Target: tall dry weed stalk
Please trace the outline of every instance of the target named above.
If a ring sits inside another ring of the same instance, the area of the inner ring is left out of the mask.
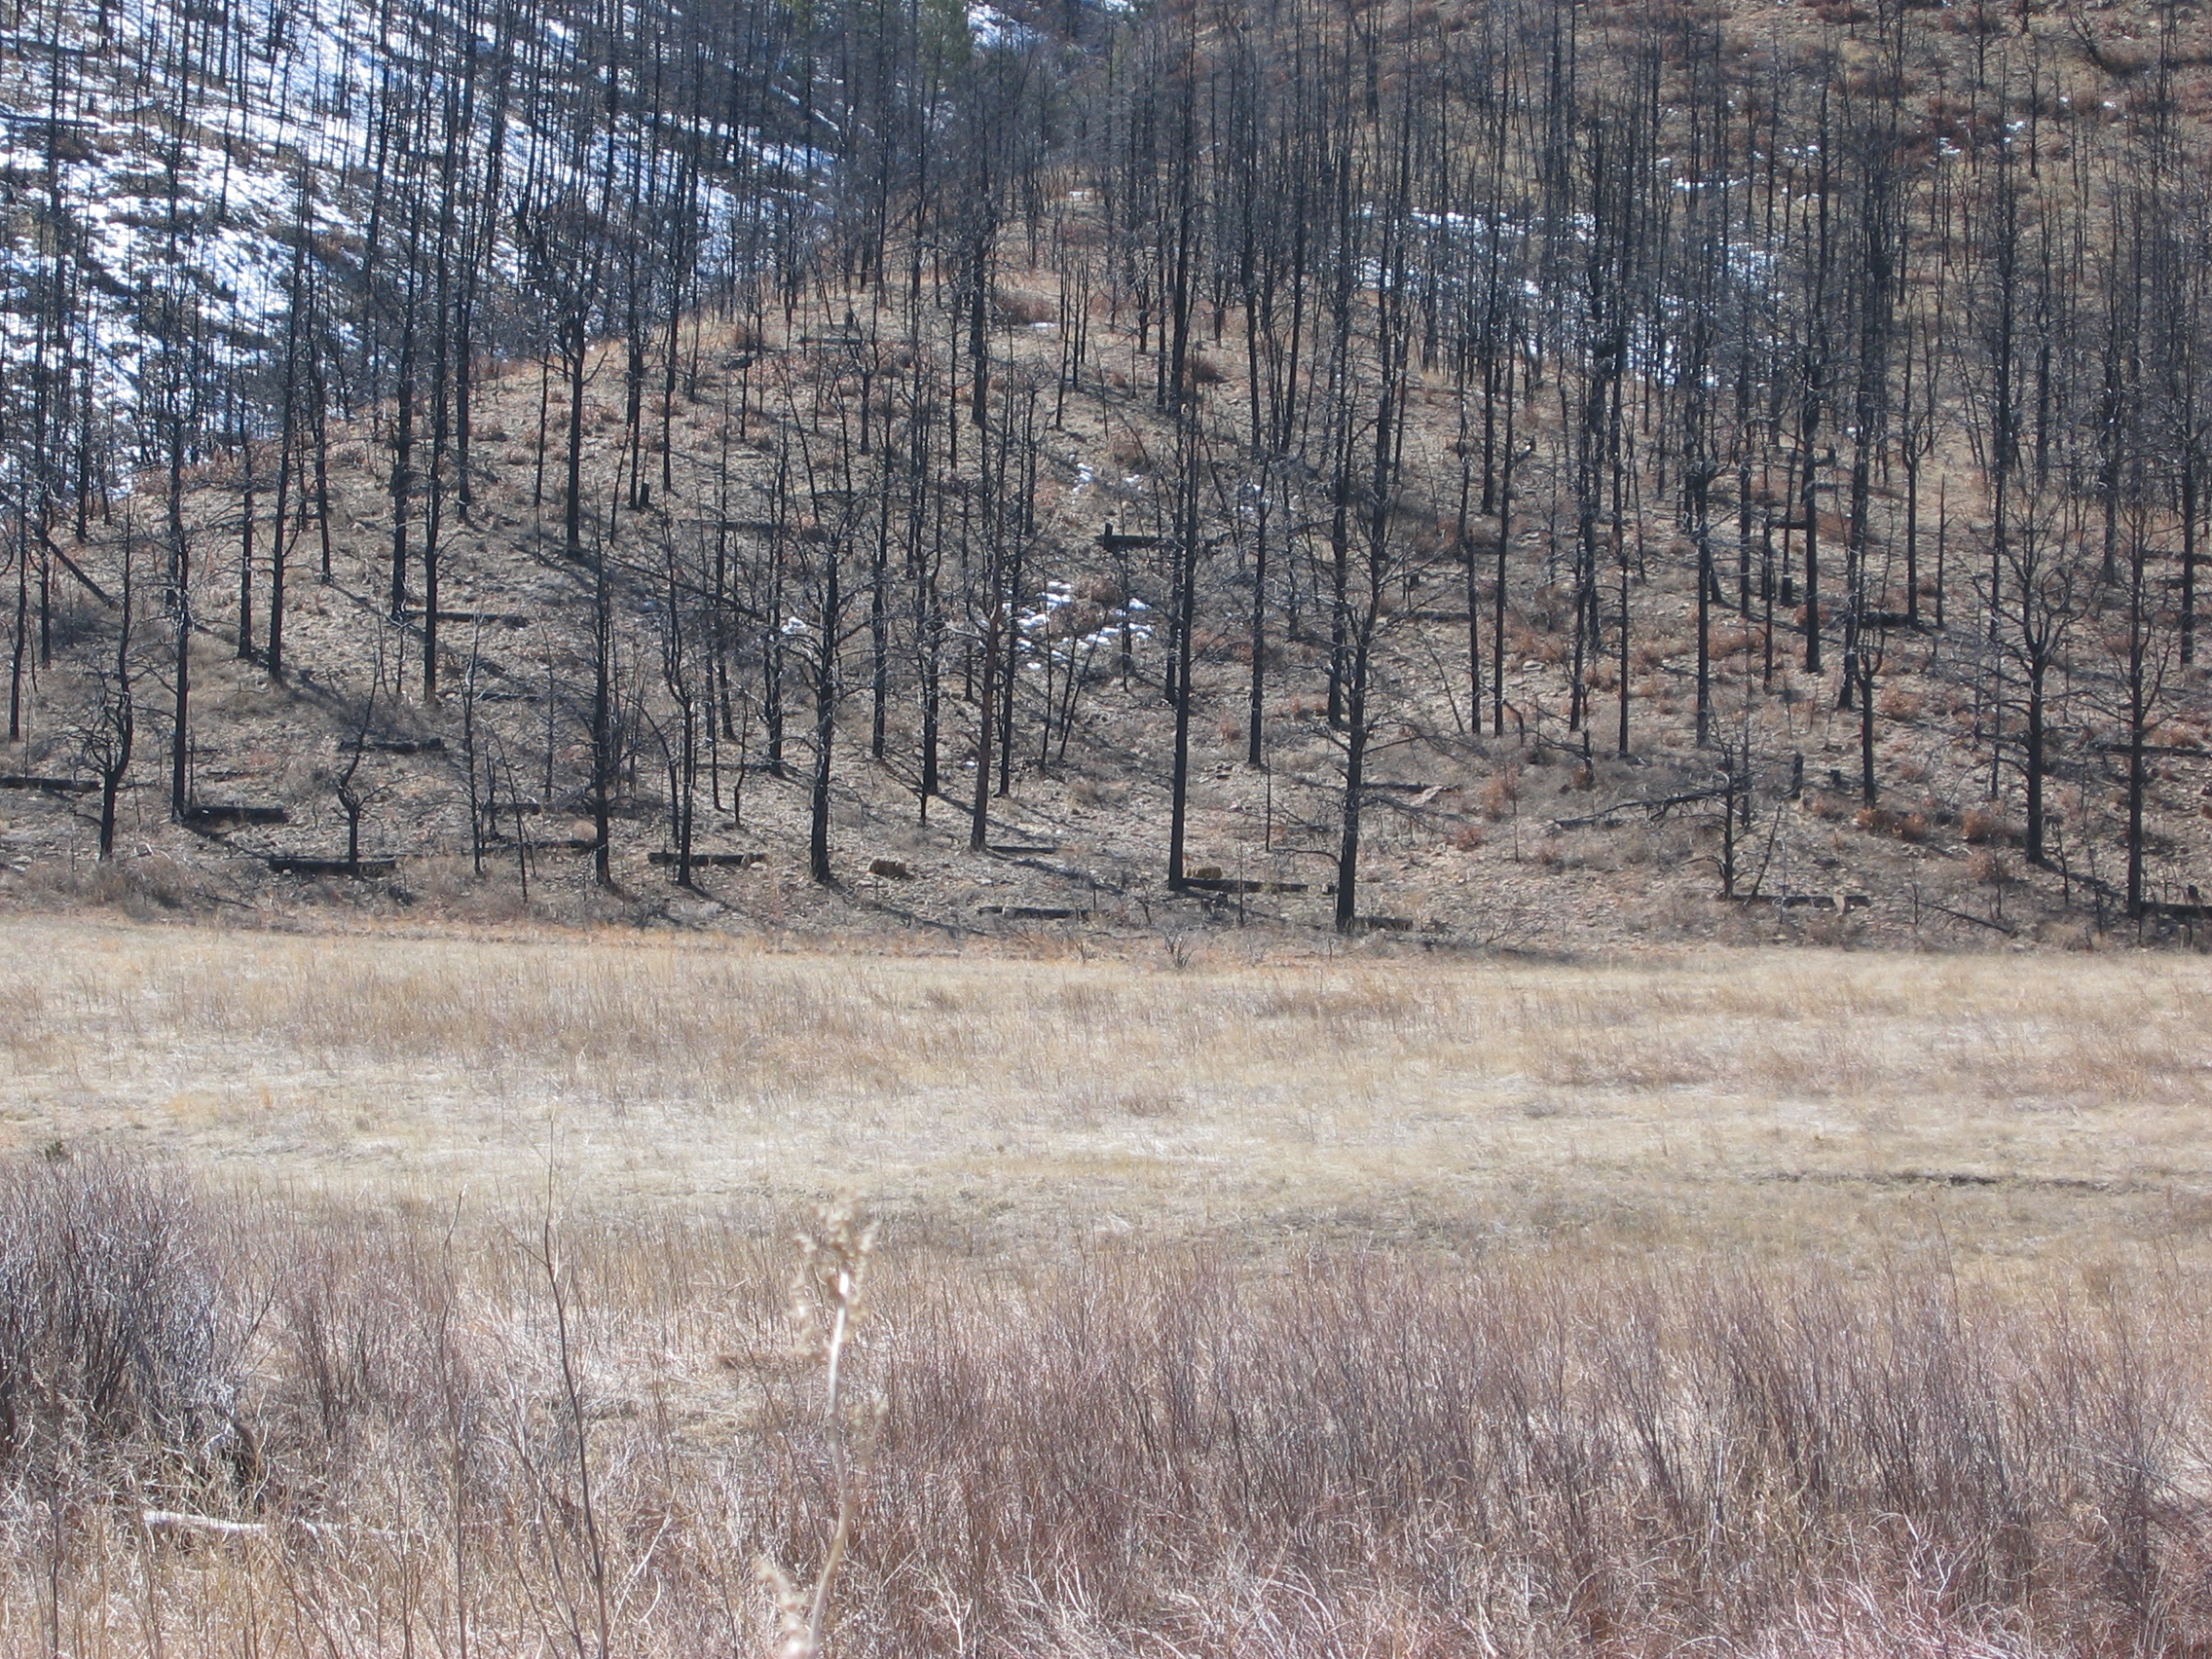
[[[815,1228],[797,1235],[801,1261],[792,1288],[792,1317],[801,1356],[821,1363],[825,1374],[824,1422],[836,1505],[829,1540],[811,1588],[802,1591],[771,1555],[762,1554],[756,1568],[777,1606],[776,1659],[815,1659],[820,1652],[832,1585],[858,1526],[867,1466],[888,1404],[881,1392],[852,1393],[847,1358],[863,1311],[866,1274],[875,1233],[851,1203],[822,1210]]]
[[[613,1648],[608,1562],[593,1481],[592,1423],[579,1372],[580,1362],[571,1319],[571,1287],[562,1256],[550,1183],[546,1210],[542,1219],[535,1260],[544,1276],[553,1316],[562,1414],[575,1480],[571,1511],[582,1547],[582,1566],[589,1592],[589,1653],[608,1659]],[[570,1643],[579,1659],[586,1655],[587,1628],[574,1587],[560,1569],[563,1558],[558,1551],[548,1555]]]

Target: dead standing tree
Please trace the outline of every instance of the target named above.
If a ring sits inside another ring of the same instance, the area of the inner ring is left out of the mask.
[[[78,735],[78,749],[99,781],[97,857],[104,862],[113,857],[119,796],[132,759],[136,730],[134,642],[134,550],[128,527],[124,538],[116,634],[111,663],[94,671],[92,710]]]

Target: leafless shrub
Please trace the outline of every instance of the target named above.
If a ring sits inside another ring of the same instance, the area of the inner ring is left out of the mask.
[[[1308,1651],[1331,1633],[1387,1624],[1417,1650],[1450,1650],[1454,1632],[1516,1629],[1540,1651],[1825,1650],[1794,1634],[1901,1600],[1929,1641],[2039,1638],[2048,1651],[2120,1651],[2152,1620],[2200,1618],[2189,1578],[2201,1544],[2195,1521],[2167,1502],[2178,1400],[2148,1372],[2134,1334],[2015,1316],[1969,1321],[1939,1276],[1906,1275],[1870,1290],[1817,1275],[1619,1274],[1544,1263],[1444,1275],[1398,1258],[1320,1256],[1274,1276],[1140,1251],[1110,1252],[1022,1285],[908,1309],[866,1547],[856,1576],[888,1650],[925,1651],[931,1637],[883,1600],[901,1576],[1028,1651],[1068,1651],[1071,1623],[1103,1649],[1149,1641],[1214,1652]],[[1297,1633],[1280,1650],[1254,1631]],[[1915,1601],[1941,1574],[1941,1603]]]
[[[188,1195],[134,1166],[105,1156],[73,1158],[57,1147],[45,1158],[0,1166],[0,1465],[29,1456],[48,1465],[57,1456],[185,1454],[221,1438],[239,1392],[240,1350],[232,1285],[218,1264],[219,1246],[210,1223]]]

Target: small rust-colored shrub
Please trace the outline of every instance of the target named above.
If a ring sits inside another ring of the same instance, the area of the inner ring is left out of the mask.
[[[1508,764],[1484,781],[1480,797],[1480,809],[1485,816],[1493,820],[1510,816],[1521,793],[1521,768]]]
[[[1991,806],[1977,806],[1967,809],[1961,820],[1961,834],[1969,844],[1977,846],[2002,844],[2010,839],[2009,830],[2002,814]]]
[[[1121,588],[1112,577],[1096,572],[1080,575],[1072,585],[1073,596],[1078,600],[1104,609],[1119,608],[1124,598]]]

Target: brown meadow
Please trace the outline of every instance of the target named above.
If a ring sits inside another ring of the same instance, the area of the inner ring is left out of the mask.
[[[0,1198],[6,1651],[55,1654],[717,1653],[784,1651],[756,1561],[815,1574],[837,1509],[839,1441],[866,1466],[825,1648],[850,1654],[2194,1653],[2212,1636],[2206,1559],[2202,966],[2166,957],[1957,958],[1717,953],[1617,964],[840,957],[610,936],[306,938],[14,923],[0,1051],[16,1157]],[[838,1417],[825,1419],[820,1346],[792,1309],[793,1233],[821,1195],[866,1190],[883,1223]]]

